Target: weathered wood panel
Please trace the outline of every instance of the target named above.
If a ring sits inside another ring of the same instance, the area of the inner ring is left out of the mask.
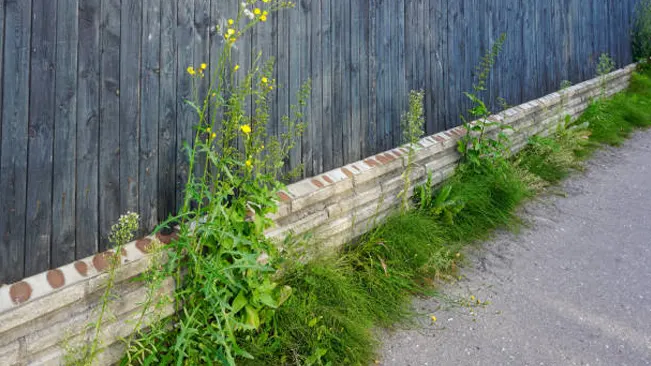
[[[107,248],[109,228],[127,209],[141,213],[143,233],[183,205],[182,190],[190,171],[184,144],[192,145],[198,118],[186,101],[192,98],[194,88],[205,94],[211,78],[190,78],[185,69],[206,62],[210,74],[225,43],[221,29],[238,13],[240,2],[227,0],[57,0],[4,0],[0,9],[0,70],[0,212],[0,282],[8,282]],[[508,37],[483,95],[496,112],[500,96],[511,106],[556,90],[566,78],[574,83],[593,77],[600,53],[609,53],[619,66],[632,62],[629,31],[636,0],[300,0],[295,9],[269,15],[268,20],[237,41],[231,57],[240,67],[233,78],[242,81],[259,53],[277,60],[273,76],[279,87],[272,92],[268,133],[275,135],[286,131],[280,117],[290,112],[301,84],[311,78],[313,88],[305,114],[311,124],[288,160],[286,170],[304,164],[303,176],[315,175],[401,143],[400,117],[406,110],[409,90],[425,90],[426,132],[430,134],[462,123],[459,117],[470,105],[462,93],[472,88],[478,61],[503,32]],[[210,110],[218,128],[221,110]],[[252,110],[252,99],[245,109]]]

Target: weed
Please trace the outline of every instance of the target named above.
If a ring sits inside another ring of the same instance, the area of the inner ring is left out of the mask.
[[[502,164],[509,155],[509,139],[505,131],[511,127],[496,121],[488,120],[491,113],[484,101],[480,98],[479,94],[484,91],[487,79],[498,55],[507,37],[503,33],[477,67],[477,80],[473,87],[473,91],[463,93],[471,101],[472,107],[468,112],[475,121],[470,121],[461,116],[466,133],[458,142],[458,149],[462,156],[462,162],[472,169],[477,169],[484,166],[487,161],[496,164]],[[495,137],[489,135],[493,128],[497,128],[497,132]]]
[[[636,60],[649,59],[651,56],[651,0],[640,0],[635,9],[632,31],[632,47],[633,55]]]
[[[408,152],[407,163],[406,168],[402,175],[404,184],[403,189],[399,194],[402,198],[402,210],[405,211],[408,209],[409,199],[409,190],[411,186],[411,174],[413,166],[413,162],[415,151],[415,146],[424,133],[424,91],[417,91],[415,90],[410,92],[409,99],[409,110],[401,117],[401,125],[403,136],[403,143],[407,144]]]
[[[605,98],[606,91],[607,85],[607,75],[615,69],[615,64],[611,57],[608,54],[604,53],[600,55],[599,60],[597,67],[597,74],[600,80],[601,90],[601,98]]]
[[[127,213],[119,218],[117,223],[112,226],[109,238],[110,242],[114,244],[113,250],[103,256],[107,262],[108,266],[106,270],[107,276],[105,287],[99,302],[99,309],[96,320],[88,327],[91,333],[90,342],[79,346],[68,345],[64,359],[65,365],[89,366],[93,364],[101,350],[102,343],[100,335],[102,326],[109,315],[108,310],[109,306],[114,299],[112,291],[114,287],[117,273],[122,257],[122,248],[133,239],[133,233],[139,228],[139,216],[135,213]]]

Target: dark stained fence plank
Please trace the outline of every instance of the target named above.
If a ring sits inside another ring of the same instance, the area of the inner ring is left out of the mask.
[[[29,136],[28,152],[26,224],[26,236],[25,251],[30,254],[25,261],[25,271],[27,275],[34,274],[47,270],[50,266],[50,256],[52,221],[52,199],[53,145],[55,101],[54,91],[55,87],[56,37],[56,3],[49,0],[34,0],[32,8],[31,61],[30,73],[39,77],[30,77],[30,107],[28,136]]]
[[[121,32],[124,36],[121,41],[120,60],[120,183],[121,191],[120,214],[128,212],[139,212],[139,166],[140,152],[139,145],[140,139],[141,93],[141,74],[142,52],[141,45],[142,17],[143,5],[141,1],[122,2],[121,13]]]
[[[51,267],[57,267],[69,263],[75,259],[75,219],[76,197],[75,193],[76,165],[77,73],[78,27],[77,23],[78,13],[78,0],[58,0],[57,5],[57,24],[56,29],[57,39],[56,50],[54,136],[53,146],[52,237]]]
[[[311,93],[310,114],[309,127],[308,127],[310,143],[310,155],[311,161],[305,162],[306,165],[311,165],[311,173],[316,174],[323,171],[323,153],[321,148],[323,131],[323,111],[322,107],[323,83],[323,74],[322,29],[322,24],[321,11],[323,0],[311,0],[311,8],[310,21],[311,27],[307,30],[311,32],[310,37],[311,44],[310,53],[311,62],[310,65],[310,73],[312,84]]]
[[[305,70],[309,70],[309,60],[305,59],[309,51],[309,37],[306,19],[309,14],[309,5],[305,1],[300,1],[296,3],[295,9],[280,14],[283,18],[289,27],[285,28],[289,32],[286,38],[282,38],[290,45],[289,52],[289,72],[286,86],[283,93],[288,92],[289,106],[297,105],[298,101],[297,96],[305,74]],[[310,140],[308,136],[302,136],[302,138],[295,142],[295,146],[290,155],[290,167],[297,167],[305,163],[303,152],[303,147],[306,146],[305,142]],[[305,177],[305,170],[300,174]],[[288,108],[287,112],[292,112]]]
[[[0,252],[0,282],[10,283],[24,277],[26,201],[27,167],[29,79],[30,59],[31,1],[14,0],[4,2],[5,12],[5,41],[3,53],[3,87],[2,116],[0,155],[0,213]]]
[[[327,171],[334,168],[333,159],[333,151],[334,147],[332,134],[333,124],[333,89],[332,89],[334,73],[333,62],[333,49],[332,0],[321,0],[321,10],[322,50],[322,98],[322,123],[321,144],[323,155],[322,157],[323,171]]]
[[[100,78],[100,95],[99,180],[100,188],[99,205],[100,251],[106,250],[109,246],[109,236],[111,229],[121,214],[120,205],[121,190],[120,183],[120,59],[121,27],[121,0],[103,0],[101,6],[101,21],[100,28],[101,50],[100,61],[101,65]]]
[[[290,13],[281,11],[275,14],[274,18],[277,28],[277,63],[276,67],[278,87],[276,94],[278,129],[278,134],[287,132],[287,127],[282,122],[283,116],[288,116],[290,111],[289,109],[291,90],[291,69],[299,65],[291,65],[290,34],[294,26],[291,22]],[[296,154],[299,149],[294,149],[285,163],[284,172],[287,173],[291,166],[290,162],[297,164],[301,156]]]
[[[188,179],[188,154],[185,146],[192,147],[194,136],[192,128],[196,120],[194,112],[187,102],[192,99],[192,92],[193,82],[191,77],[185,70],[190,66],[196,67],[193,56],[193,42],[194,34],[193,30],[194,10],[194,0],[179,0],[177,10],[177,103],[176,138],[176,210],[179,211],[183,205],[183,191]]]
[[[158,161],[159,165],[158,170],[158,207],[159,220],[163,221],[170,215],[176,213],[176,163],[177,141],[177,72],[180,68],[177,64],[178,51],[177,46],[177,3],[170,1],[161,1],[161,16],[160,75],[159,130]]]
[[[159,166],[158,159],[160,107],[161,34],[161,0],[143,0],[142,17],[142,36],[141,40],[142,50],[141,82],[142,88],[142,101],[140,117],[140,130],[139,179],[139,211],[141,215],[141,234],[146,234],[155,228],[159,220],[158,207],[158,184]]]
[[[96,0],[79,1],[79,28],[77,113],[76,196],[76,257],[81,258],[91,255],[99,249],[99,223],[98,219],[99,187],[98,179],[99,137],[99,96],[100,92],[99,79],[100,64],[99,29],[100,1]]]
[[[297,26],[295,29],[301,29],[292,39],[297,44],[293,52],[298,54],[299,62],[299,68],[298,79],[292,83],[299,88],[310,79],[311,67],[311,40],[312,18],[311,13],[318,0],[297,1],[297,11],[291,12],[297,16],[296,22]],[[302,173],[302,177],[310,177],[316,174],[313,169],[312,159],[314,142],[312,139],[313,121],[311,114],[311,108],[312,100],[308,99],[303,111],[304,115],[304,119],[308,124],[301,141],[301,161],[303,168]],[[299,90],[295,90],[292,97],[297,101],[296,96]]]

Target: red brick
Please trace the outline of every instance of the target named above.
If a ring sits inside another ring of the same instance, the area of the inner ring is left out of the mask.
[[[391,161],[388,158],[381,154],[379,154],[375,156],[376,160],[378,160],[380,163],[385,164],[389,163]]]
[[[436,141],[441,142],[445,142],[446,140],[442,137],[438,135],[435,135],[434,138]]]
[[[144,238],[136,241],[136,248],[139,249],[142,253],[146,254],[150,252],[152,248],[151,244],[152,240],[148,238]]]
[[[75,269],[79,272],[78,273],[85,277],[87,276],[88,269],[88,265],[85,262],[81,261],[77,261],[74,265]]]
[[[369,158],[363,161],[371,167],[375,167],[380,165],[376,160],[372,158]]]
[[[279,198],[280,198],[282,202],[290,202],[291,200],[290,196],[285,193],[286,192],[279,191],[277,194]]]
[[[323,175],[322,177],[326,182],[330,184],[334,183],[332,179],[328,176],[327,175]]]
[[[353,176],[354,176],[352,172],[346,168],[343,168],[341,169],[344,174],[349,178],[353,178]]]
[[[323,188],[324,186],[324,184],[322,182],[317,179],[312,179],[311,181],[313,185],[314,185],[319,188]]]
[[[384,156],[388,159],[389,159],[390,162],[396,160],[397,158],[392,154],[388,152],[389,153],[385,153]]]
[[[20,304],[25,302],[29,300],[31,296],[32,292],[32,287],[26,282],[22,281],[12,285],[10,288],[10,298],[14,304]]]
[[[62,287],[65,283],[65,279],[64,275],[62,271],[58,269],[54,269],[47,272],[46,278],[51,287],[55,289]]]

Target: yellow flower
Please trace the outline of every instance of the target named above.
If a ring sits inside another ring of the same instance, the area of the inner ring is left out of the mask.
[[[267,16],[265,15],[261,15],[259,19],[261,20],[259,21],[266,22],[267,18]]]
[[[255,15],[259,15],[261,14],[261,10],[259,8],[255,8],[253,11],[253,12]]]
[[[247,124],[243,125],[242,124],[240,128],[243,133],[247,135],[251,133],[251,127]]]
[[[251,160],[246,160],[245,165],[250,168],[252,165],[252,164]]]
[[[213,139],[216,138],[217,134],[216,136],[216,133],[212,133],[212,135],[211,135]]]
[[[235,30],[231,28],[230,27],[227,31],[227,34],[230,36],[235,34]]]
[[[432,315],[431,318],[432,322],[436,322],[437,320],[436,316]]]
[[[202,70],[205,70],[207,68],[207,64],[206,63],[202,63],[200,66]]]
[[[265,16],[269,14],[268,13],[267,11],[263,11],[262,14],[263,15]]]
[[[193,75],[197,74],[196,73],[195,69],[191,66],[190,65],[187,69],[188,74]]]
[[[474,295],[473,294],[470,298],[471,301],[475,301],[475,299],[476,299]]]
[[[236,64],[234,67],[234,71],[240,70],[238,69],[240,68],[239,64]]]
[[[209,133],[211,132],[211,127],[209,127],[205,130]]]
[[[228,23],[229,25],[233,25],[234,24],[234,20],[232,19],[228,19]]]
[[[268,82],[268,78],[266,77],[262,77],[261,82],[262,80],[262,83],[266,84]]]
[[[269,0],[261,0],[265,3],[269,3],[271,1]]]

